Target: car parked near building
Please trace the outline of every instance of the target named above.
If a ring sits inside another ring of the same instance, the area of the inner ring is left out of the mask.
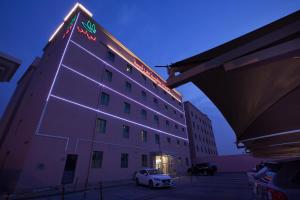
[[[135,176],[136,185],[146,185],[152,188],[157,187],[170,187],[174,185],[174,183],[170,176],[166,174],[163,174],[160,170],[153,168],[146,168],[144,169],[138,170]]]
[[[300,159],[292,160],[286,160],[268,163],[263,164],[266,165],[254,175],[254,179],[253,190],[255,199],[260,200],[300,200]]]
[[[194,165],[190,168],[187,170],[187,173],[190,175],[208,175],[213,176],[217,171],[217,166],[209,163],[200,163],[195,165]]]

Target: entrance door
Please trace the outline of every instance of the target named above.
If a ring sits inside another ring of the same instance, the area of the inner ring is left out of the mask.
[[[156,156],[155,157],[155,168],[160,169],[163,173],[168,174],[173,174],[172,157],[169,155],[158,155]]]
[[[68,154],[67,157],[66,161],[63,175],[62,180],[62,184],[68,184],[73,183],[75,175],[75,172],[77,160],[78,155],[72,154]]]

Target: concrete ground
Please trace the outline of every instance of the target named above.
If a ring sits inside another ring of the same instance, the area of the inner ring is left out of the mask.
[[[200,176],[189,178],[191,177],[184,177],[175,180],[176,186],[172,188],[153,189],[143,186],[137,186],[134,184],[112,187],[103,189],[103,200],[149,200],[153,199],[158,200],[193,200],[193,199],[197,200],[201,199],[206,200],[249,200],[253,199],[251,195],[251,188],[249,188],[246,174],[238,174],[228,173],[226,174],[218,174],[212,177],[208,176]],[[100,194],[99,190],[91,190],[86,193],[86,200],[100,200]],[[64,198],[66,200],[84,200],[84,195],[81,191],[81,193],[66,194]],[[38,198],[40,200],[57,200],[62,199],[61,196]]]

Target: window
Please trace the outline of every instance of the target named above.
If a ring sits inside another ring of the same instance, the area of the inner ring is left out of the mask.
[[[105,79],[110,82],[112,82],[112,72],[106,69],[105,70]]]
[[[109,51],[108,52],[108,57],[109,61],[114,62],[115,58],[115,54],[113,52]]]
[[[195,139],[197,139],[197,134],[195,134]]]
[[[193,124],[193,128],[195,128],[195,122],[191,123]]]
[[[128,154],[126,153],[122,153],[121,156],[121,168],[128,168]]]
[[[177,139],[177,144],[180,145],[180,141],[178,140]]]
[[[92,163],[91,167],[94,168],[101,168],[102,166],[103,152],[101,151],[93,151],[92,158]]]
[[[187,142],[184,142],[184,146],[187,146]]]
[[[179,104],[177,105],[182,106],[182,103],[180,102],[177,103]]]
[[[159,134],[155,134],[155,144],[160,144],[160,138]]]
[[[148,159],[146,154],[142,154],[141,159],[142,163],[142,167],[148,167]]]
[[[184,130],[186,129],[182,127],[182,132],[186,131]]]
[[[197,144],[196,148],[197,152],[199,152],[199,148]]]
[[[166,120],[166,127],[169,128],[169,122],[170,121]]]
[[[125,102],[124,103],[124,113],[129,114],[130,112],[130,104]]]
[[[185,162],[186,160],[186,166],[189,166],[189,160],[186,156]]]
[[[147,131],[143,131],[145,130],[141,131],[141,141],[143,142],[147,142]]]
[[[147,95],[145,91],[141,91],[141,95],[143,100],[146,101],[147,97]]]
[[[167,141],[170,145],[171,141],[171,138],[169,137],[168,136]]]
[[[132,74],[132,66],[128,64],[127,64],[126,68],[126,72],[129,72],[127,73]]]
[[[168,106],[165,104],[164,106],[166,110],[168,110]]]
[[[145,75],[141,74],[142,77],[145,83],[147,82],[147,77]]]
[[[159,119],[157,115],[154,115],[154,122],[158,127],[159,123]]]
[[[131,92],[132,88],[132,87],[131,83],[130,83],[126,81],[125,88],[127,92]]]
[[[173,110],[174,114],[176,114],[176,110]]]
[[[106,131],[106,120],[99,118],[97,118],[96,123],[96,132],[99,133],[105,133]]]
[[[175,125],[175,129],[178,129],[178,125],[176,123]]]
[[[123,132],[122,130],[123,138],[129,138],[129,134],[130,128],[129,126],[123,125],[122,128]]]
[[[145,109],[141,109],[141,115],[142,119],[146,120],[147,118],[147,111]]]
[[[106,93],[102,92],[101,95],[101,104],[107,106],[108,106],[109,102],[109,100],[110,96]]]
[[[158,105],[158,100],[155,98],[153,98],[154,105],[155,103],[156,105],[157,107]]]
[[[191,116],[193,116],[193,112],[191,110]]]
[[[183,118],[183,114],[180,114],[180,118]]]
[[[156,83],[153,82],[153,84],[152,82],[153,88],[157,89],[157,87]]]

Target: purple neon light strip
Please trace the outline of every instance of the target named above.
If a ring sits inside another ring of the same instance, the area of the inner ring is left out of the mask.
[[[75,22],[69,37],[67,41],[67,43],[65,47],[61,58],[56,72],[52,83],[46,100],[48,103],[49,98],[54,86],[55,82],[61,66],[63,60],[67,49],[68,48],[71,37],[76,26],[77,21],[79,17],[80,13],[79,12],[76,18]]]
[[[135,83],[146,90],[151,93],[155,96],[171,106],[172,107],[178,111],[183,114],[184,112],[174,106],[159,96],[153,92],[136,81],[119,70],[105,61],[100,58],[94,54],[77,43],[75,41],[71,40],[70,40],[71,42],[88,53],[105,64],[106,65],[110,67],[115,70],[129,79],[133,82]]]
[[[83,77],[97,84],[98,85],[108,89],[111,91],[116,93],[136,103],[162,116],[184,127],[186,127],[187,126],[183,124],[157,111],[137,101],[117,91],[91,78],[71,68],[63,64],[62,65],[63,67]]]
[[[87,106],[78,103],[61,97],[51,94],[50,96],[57,99],[61,100],[65,102],[67,102],[71,104],[76,105],[80,107],[85,108],[89,110],[95,111],[95,112],[103,114],[120,120],[140,126],[154,131],[160,132],[160,133],[175,137],[180,139],[188,141],[188,139],[178,136],[172,134],[156,129],[153,128],[136,122],[123,118],[119,117],[120,116],[113,115],[109,113],[104,112],[94,108]]]

